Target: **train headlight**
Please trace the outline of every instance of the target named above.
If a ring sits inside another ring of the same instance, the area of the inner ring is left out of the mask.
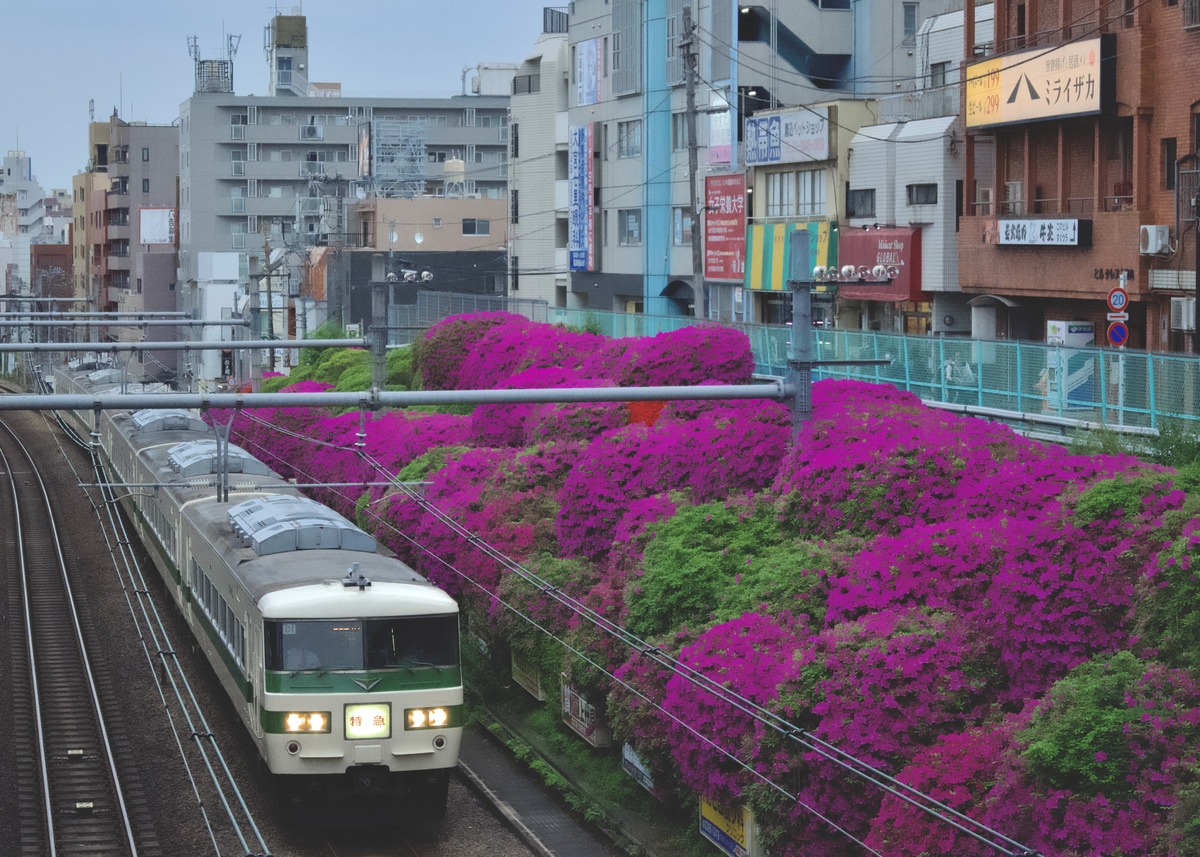
[[[450,714],[448,709],[441,707],[425,709],[406,709],[406,729],[444,728],[449,724]]]
[[[285,731],[289,733],[330,733],[330,716],[328,712],[288,712],[283,716]]]

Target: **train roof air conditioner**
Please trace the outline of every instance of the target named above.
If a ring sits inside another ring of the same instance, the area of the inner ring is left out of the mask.
[[[1158,254],[1170,252],[1169,239],[1169,227],[1165,225],[1140,225],[1139,253],[1146,255]]]

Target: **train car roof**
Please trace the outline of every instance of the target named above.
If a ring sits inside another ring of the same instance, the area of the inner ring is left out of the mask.
[[[277,505],[281,508],[291,505],[267,495],[232,505],[208,498],[189,504],[189,518],[200,534],[228,563],[232,572],[257,604],[271,594],[296,587],[319,587],[306,597],[328,597],[331,593],[358,587],[343,586],[343,581],[352,570],[370,584],[364,588],[377,593],[389,588],[383,584],[403,584],[408,598],[448,598],[400,560],[377,552],[332,545],[331,540],[318,540],[304,545],[299,539],[291,550],[261,553],[256,550],[255,541],[242,533],[255,527],[255,519],[264,522],[253,532],[266,533],[270,539],[277,525],[288,521],[267,522],[262,510]],[[302,500],[294,507],[301,510],[307,504],[323,508],[309,500]],[[330,521],[340,517],[326,509],[327,517],[320,520]],[[426,589],[437,592],[438,596],[419,595]]]
[[[273,495],[244,501],[230,508],[228,514],[232,529],[243,541],[250,544],[258,556],[308,549],[329,548],[373,553],[376,549],[375,539],[333,510],[305,496]]]
[[[130,419],[135,430],[144,433],[167,431],[188,431],[208,433],[213,430],[197,413],[181,408],[173,409],[144,409],[132,413]]]
[[[451,596],[427,582],[400,584],[385,582],[375,582],[364,588],[343,585],[343,581],[335,579],[301,587],[277,590],[264,595],[258,605],[265,619],[327,619],[373,617],[449,615],[458,613],[458,605]]]

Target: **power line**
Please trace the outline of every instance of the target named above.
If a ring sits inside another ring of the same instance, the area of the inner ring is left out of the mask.
[[[395,489],[479,551],[581,619],[680,678],[686,680],[802,748],[814,753],[849,773],[949,825],[1007,857],[1021,857],[1035,853],[1032,849],[939,801],[791,723],[762,706],[729,689],[611,621],[515,561],[447,515],[410,486],[395,479],[384,465],[360,449],[353,449],[278,428],[247,412],[246,417],[265,427],[311,443],[354,454],[392,484]],[[482,586],[372,510],[374,519],[478,589]],[[646,696],[550,631],[547,635],[641,698]],[[730,760],[793,800],[797,798],[756,770],[753,766],[718,747]],[[873,850],[813,809],[801,806],[874,854]],[[712,746],[716,744],[648,698],[653,705]],[[505,602],[505,607],[534,627],[542,628],[535,621]],[[348,503],[353,499],[338,491]]]

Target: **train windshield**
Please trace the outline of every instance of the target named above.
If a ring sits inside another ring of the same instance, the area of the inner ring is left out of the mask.
[[[397,668],[441,668],[457,666],[459,653],[457,615],[350,620],[278,620],[264,622],[267,669],[292,672]]]

